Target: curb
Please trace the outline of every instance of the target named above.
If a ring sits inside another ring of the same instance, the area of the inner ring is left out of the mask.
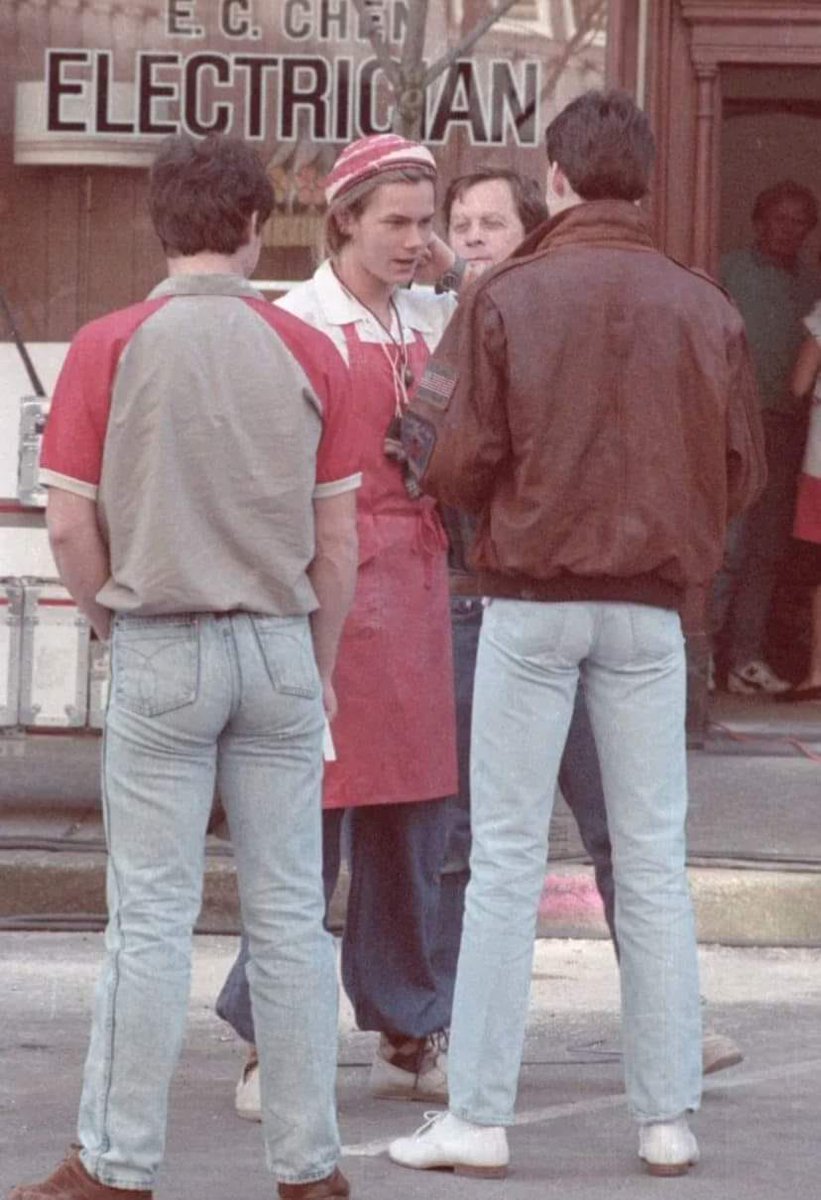
[[[773,869],[719,868],[690,866],[688,870],[698,943],[766,947],[821,947],[821,881],[817,872]],[[592,867],[562,867],[558,865],[549,871],[540,903],[537,930],[538,937],[610,938],[600,898],[596,889]]]
[[[77,928],[104,928],[106,913],[106,855],[104,851],[16,851],[0,852],[0,929]],[[208,859],[204,875],[203,902],[197,925],[197,932],[232,933],[239,928],[239,904],[233,862],[229,856],[222,853]]]
[[[689,872],[699,942],[743,946],[818,947],[821,943],[821,885],[817,872],[750,869],[690,867]],[[100,928],[104,923],[106,854],[100,850],[47,852],[17,850],[0,852],[0,928]],[[583,939],[609,937],[591,866],[555,864],[547,874],[537,921],[537,936]],[[209,845],[204,879],[203,904],[196,931],[229,934],[239,929],[239,907],[233,862],[220,843]],[[348,877],[344,868],[331,908],[331,926],[338,930],[344,922]]]

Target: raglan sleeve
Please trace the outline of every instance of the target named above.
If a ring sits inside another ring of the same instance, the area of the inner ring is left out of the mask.
[[[91,326],[80,331],[71,344],[55,387],[42,444],[39,475],[41,483],[48,487],[56,487],[95,501],[100,480],[110,401],[111,376],[110,360]]]
[[[350,374],[346,365],[332,343],[327,339],[327,348],[324,358],[320,398],[323,416],[323,427],[317,454],[316,482],[314,492],[314,499],[325,498],[361,487],[361,455],[353,413]]]

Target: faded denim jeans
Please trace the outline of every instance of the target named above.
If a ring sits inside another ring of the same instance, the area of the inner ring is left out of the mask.
[[[482,1125],[512,1124],[525,1030],[538,904],[543,882],[549,822],[557,776],[580,676],[584,685],[602,773],[615,876],[615,920],[620,952],[624,1061],[628,1104],[637,1121],[667,1120],[699,1105],[701,1090],[701,1028],[695,934],[685,863],[686,778],[684,645],[677,613],[640,604],[593,602],[542,603],[494,599],[485,612],[478,653],[471,752],[472,848],[462,942],[457,973],[449,1054],[450,1108],[457,1116]]]
[[[483,610],[481,598],[455,597],[451,599],[451,610],[455,687],[459,792],[450,801],[450,828],[445,876],[460,881],[461,894],[450,903],[456,917],[443,916],[443,927],[448,921],[457,927],[456,932],[443,932],[443,942],[456,944],[453,956],[454,975],[461,931],[464,890],[467,884],[471,840],[470,823],[470,743],[475,671]],[[593,864],[597,888],[602,900],[606,921],[617,953],[614,918],[614,885],[607,817],[597,753],[583,689],[579,687],[558,775],[559,788],[574,818],[584,847]]]
[[[249,935],[251,996],[259,1035],[264,1136],[269,1167],[279,1181],[308,1182],[331,1173],[339,1153],[334,1094],[337,1040],[337,987],[332,939],[323,928],[320,803],[323,717],[320,689],[307,618],[234,614],[144,618],[116,617],[112,641],[112,685],[104,739],[103,800],[109,853],[106,957],[98,986],[78,1124],[82,1162],[95,1177],[112,1188],[152,1189],[164,1151],[168,1090],[183,1038],[189,992],[192,932],[201,905],[205,836],[215,784],[219,786],[233,841],[244,925]]]

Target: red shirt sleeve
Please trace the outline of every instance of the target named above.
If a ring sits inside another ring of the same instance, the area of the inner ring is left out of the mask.
[[[317,485],[346,480],[358,480],[361,458],[355,423],[352,416],[351,381],[348,368],[329,339],[325,339],[329,348],[328,359],[323,382],[325,392],[317,390],[323,407],[324,424],[317,457]]]

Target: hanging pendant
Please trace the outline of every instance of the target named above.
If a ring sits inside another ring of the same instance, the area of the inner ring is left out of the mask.
[[[406,389],[410,389],[412,387],[415,378],[412,370],[406,362],[403,369],[403,381]]]

